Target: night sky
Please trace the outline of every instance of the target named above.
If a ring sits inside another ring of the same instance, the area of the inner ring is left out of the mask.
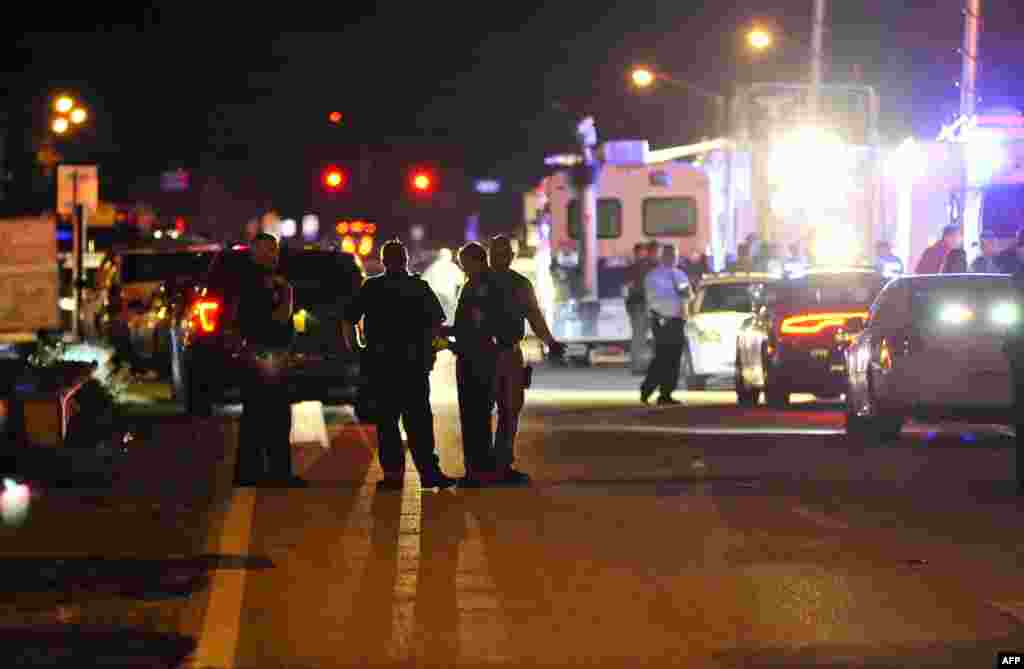
[[[704,101],[670,88],[637,94],[628,88],[626,74],[633,63],[648,63],[705,88],[728,92],[736,81],[806,78],[812,0],[746,0],[741,3],[637,0],[632,2],[469,3],[391,2],[360,7],[355,2],[331,3],[337,9],[303,13],[286,11],[281,3],[260,10],[253,3],[211,12],[191,3],[158,3],[152,9],[80,9],[81,20],[65,14],[62,27],[88,32],[5,34],[2,65],[11,130],[10,151],[16,154],[30,115],[55,87],[81,91],[94,114],[94,125],[76,150],[101,164],[105,174],[153,173],[171,166],[194,166],[226,145],[243,145],[255,171],[279,175],[269,199],[292,202],[309,183],[302,160],[309,146],[333,142],[397,143],[421,139],[464,147],[468,171],[525,186],[543,173],[543,155],[572,147],[572,112],[594,113],[602,138],[646,138],[655,146],[689,142],[706,135],[712,118]],[[830,3],[826,40],[827,80],[849,81],[856,65],[881,94],[884,138],[933,137],[944,117],[956,109],[963,21],[960,2],[867,0]],[[981,104],[1022,104],[1010,95],[1024,71],[1019,49],[1024,13],[1014,11],[1015,0],[983,0]],[[758,18],[785,36],[772,52],[753,57],[744,47],[741,33]],[[292,24],[316,26],[330,32],[282,33],[275,29]],[[334,109],[345,113],[344,129],[329,128],[325,116]],[[111,13],[108,25],[96,29],[97,11]]]

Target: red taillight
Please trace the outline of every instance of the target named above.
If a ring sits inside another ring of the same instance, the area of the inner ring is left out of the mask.
[[[788,317],[783,320],[780,327],[780,334],[787,335],[811,335],[818,334],[825,329],[844,326],[849,319],[860,318],[866,320],[869,312],[830,312],[828,313],[806,314]]]
[[[221,305],[219,301],[207,298],[198,300],[193,306],[192,311],[192,320],[196,330],[203,333],[214,333],[218,328],[221,310]]]

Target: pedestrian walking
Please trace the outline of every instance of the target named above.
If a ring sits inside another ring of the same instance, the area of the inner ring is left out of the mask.
[[[242,380],[243,410],[240,423],[235,482],[236,486],[270,485],[274,486],[301,487],[306,483],[293,475],[290,440],[292,421],[291,402],[282,374],[286,355],[294,332],[292,324],[293,290],[289,283],[277,273],[280,251],[278,239],[269,233],[258,233],[250,246],[251,265],[247,275],[242,279],[238,308],[238,320],[245,353],[243,358],[246,362]]]
[[[478,242],[469,242],[459,251],[459,262],[468,279],[460,292],[453,326],[442,331],[447,335],[454,335],[455,341],[452,349],[456,356],[456,375],[466,477],[459,484],[464,487],[478,487],[495,483],[501,480],[493,453],[494,439],[492,428],[492,414],[494,409],[496,369],[499,350],[492,333],[492,326],[488,321],[495,310],[495,301],[499,289],[491,274],[486,251]]]
[[[366,280],[347,312],[342,327],[346,347],[350,352],[356,349],[354,326],[362,320],[367,349],[363,360],[366,367],[378,439],[378,459],[385,476],[378,484],[379,489],[400,490],[404,487],[405,455],[399,424],[400,419],[407,433],[409,450],[420,477],[421,488],[448,488],[456,481],[442,472],[436,450],[433,415],[430,403],[430,373],[437,358],[432,344],[445,320],[445,313],[436,295],[426,281],[408,271],[409,256],[406,247],[397,239],[382,245],[380,256],[386,271]]]
[[[526,366],[522,346],[526,335],[525,322],[529,322],[532,330],[545,344],[555,358],[564,356],[565,347],[554,338],[542,313],[533,285],[526,277],[510,268],[515,255],[511,240],[504,235],[492,237],[490,251],[491,276],[498,289],[494,309],[487,320],[498,348],[495,371],[494,392],[497,409],[497,427],[493,444],[494,459],[499,482],[513,485],[529,483],[529,475],[514,469],[514,443],[518,431],[519,419],[525,400],[525,389],[529,383],[532,370]]]
[[[650,356],[648,337],[650,331],[649,312],[644,289],[644,280],[648,272],[657,267],[657,242],[652,243],[637,243],[634,247],[634,260],[628,269],[626,277],[627,284],[626,307],[630,318],[632,339],[630,351],[632,371],[634,375],[642,375],[646,373]]]
[[[645,405],[656,388],[660,390],[658,404],[663,405],[681,404],[671,396],[677,387],[680,373],[681,358],[685,345],[685,321],[687,304],[692,291],[686,274],[677,268],[677,250],[670,244],[663,247],[660,265],[649,273],[645,280],[645,292],[650,311],[651,323],[655,341],[655,355],[641,388],[641,400]]]

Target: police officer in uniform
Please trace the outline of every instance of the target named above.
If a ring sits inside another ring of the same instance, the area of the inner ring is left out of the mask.
[[[277,272],[280,250],[278,241],[272,234],[260,233],[254,239],[250,250],[252,263],[249,273],[242,281],[238,309],[238,323],[244,344],[246,367],[243,380],[243,411],[240,422],[235,481],[236,486],[273,485],[300,487],[306,483],[292,473],[290,436],[291,430],[291,401],[281,375],[284,360],[294,333],[292,322],[293,289]]]
[[[493,326],[489,321],[495,309],[495,298],[499,290],[490,271],[486,250],[479,243],[470,242],[459,251],[459,262],[468,279],[460,292],[453,326],[444,329],[445,335],[454,335],[455,341],[452,349],[456,356],[456,374],[466,476],[459,484],[464,487],[479,487],[499,482],[503,478],[498,471],[493,451],[492,413],[495,401],[495,374],[499,350],[493,335]]]
[[[528,484],[529,475],[514,469],[514,443],[518,430],[519,416],[524,404],[527,372],[522,347],[526,335],[525,321],[529,321],[531,328],[546,344],[554,357],[561,358],[566,347],[554,339],[541,309],[532,284],[527,278],[511,269],[514,253],[511,240],[504,235],[492,237],[490,252],[491,277],[499,290],[494,310],[490,315],[491,330],[498,348],[494,384],[497,409],[497,430],[494,436],[494,450],[495,462],[501,483],[515,485]]]
[[[406,248],[399,240],[391,240],[381,247],[381,259],[386,272],[366,280],[347,313],[342,328],[347,350],[355,351],[354,324],[362,320],[368,349],[364,358],[374,409],[379,445],[378,456],[385,478],[377,485],[381,489],[401,490],[404,484],[405,456],[399,426],[400,418],[407,432],[409,449],[420,476],[421,488],[448,488],[457,482],[442,472],[436,450],[429,378],[436,356],[432,344],[445,320],[445,314],[437,297],[426,281],[408,271],[409,256]]]
[[[651,315],[652,330],[655,340],[655,355],[641,388],[641,401],[646,405],[655,388],[660,389],[658,405],[677,405],[681,403],[671,396],[677,386],[681,369],[681,359],[685,346],[685,323],[687,305],[691,292],[688,276],[677,267],[677,250],[672,244],[663,247],[660,265],[648,273],[645,279],[645,291]]]

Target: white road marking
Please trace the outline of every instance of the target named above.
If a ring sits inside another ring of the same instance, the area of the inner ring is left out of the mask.
[[[802,517],[824,528],[834,530],[846,530],[851,529],[849,525],[841,521],[824,514],[802,507],[794,507],[793,512]]]
[[[577,432],[652,433],[690,435],[837,435],[846,434],[843,428],[806,428],[777,426],[658,426],[654,425],[642,426],[623,424],[601,424],[597,425],[572,425],[546,426],[544,431],[561,432]]]
[[[219,669],[230,669],[234,667],[239,638],[243,599],[245,589],[246,569],[218,570],[211,575],[208,603],[204,618],[203,627],[194,656],[193,667],[215,667]],[[253,515],[256,498],[254,490],[243,488],[234,490],[221,535],[216,541],[211,537],[208,541],[207,552],[216,555],[247,555],[249,551]]]

